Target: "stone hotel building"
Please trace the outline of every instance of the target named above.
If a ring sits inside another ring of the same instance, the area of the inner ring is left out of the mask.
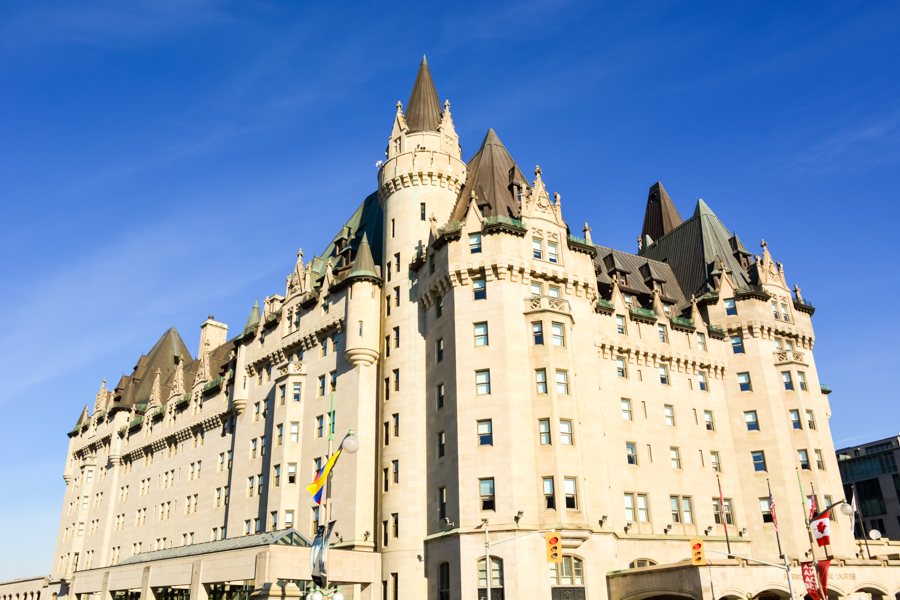
[[[335,525],[327,572],[346,598],[395,599],[504,599],[787,598],[789,589],[778,547],[768,485],[776,502],[781,548],[788,558],[795,597],[804,595],[798,562],[811,559],[803,495],[812,495],[820,507],[845,499],[830,429],[829,391],[816,368],[812,305],[765,242],[754,254],[702,199],[683,217],[660,182],[651,186],[636,254],[607,247],[569,214],[538,166],[526,175],[492,129],[466,162],[447,101],[441,104],[426,61],[422,60],[408,104],[397,106],[375,191],[360,203],[325,250],[309,260],[299,251],[295,268],[235,332],[211,316],[204,322],[195,354],[171,328],[137,362],[132,373],[103,386],[73,424],[63,473],[66,489],[50,575],[0,585],[0,600],[55,598],[151,600],[295,596],[308,589],[310,543],[320,516],[305,488],[328,455],[328,433],[354,432],[361,450],[341,457],[333,471],[331,505]],[[900,545],[887,539],[871,544],[871,560],[853,538],[851,518],[836,511],[831,526],[830,597],[893,598],[900,592]],[[560,535],[562,562],[547,562],[544,531]],[[703,538],[708,566],[691,566],[689,539]]]

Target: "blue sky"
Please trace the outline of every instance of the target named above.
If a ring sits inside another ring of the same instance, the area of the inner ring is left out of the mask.
[[[775,257],[816,306],[816,358],[822,380],[832,386],[832,426],[838,446],[891,435],[900,431],[895,381],[898,281],[890,258],[895,234],[883,227],[900,190],[900,49],[900,3],[667,2],[617,3],[535,1],[524,3],[353,3],[233,2],[154,0],[143,2],[6,2],[0,9],[0,232],[1,315],[0,476],[7,492],[0,496],[0,579],[49,572],[64,485],[61,477],[68,431],[105,376],[114,384],[169,326],[175,325],[195,352],[199,325],[209,313],[239,329],[255,299],[281,291],[299,246],[310,256],[322,250],[343,219],[374,186],[398,98],[406,102],[421,54],[427,53],[440,96],[449,98],[466,159],[476,150],[488,127],[494,127],[526,174],[539,162],[549,186],[562,194],[564,214],[574,230],[590,220],[596,242],[634,252],[648,187],[661,179],[685,216],[701,196],[752,250],[765,237]]]

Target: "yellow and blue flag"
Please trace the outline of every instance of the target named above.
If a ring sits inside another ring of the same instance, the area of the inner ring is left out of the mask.
[[[314,499],[317,503],[321,503],[322,492],[328,477],[330,473],[341,453],[343,449],[338,449],[328,460],[316,475],[312,483],[307,486],[307,491],[313,495]]]

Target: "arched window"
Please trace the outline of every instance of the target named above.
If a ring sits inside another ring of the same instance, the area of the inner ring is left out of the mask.
[[[504,592],[503,587],[504,583],[503,562],[501,558],[491,556],[491,577],[490,581],[491,587],[491,596],[490,600],[504,600]],[[487,584],[485,563],[485,559],[483,558],[478,561],[478,596],[479,600],[487,600]]]
[[[581,559],[570,555],[563,555],[561,563],[551,563],[550,572],[552,598],[570,598],[573,600],[584,600],[585,596],[583,570],[583,563]]]
[[[444,562],[439,565],[438,574],[438,600],[450,600],[450,566],[448,562]]]
[[[629,565],[629,568],[639,568],[643,567],[654,566],[658,564],[657,562],[651,559],[643,558],[633,560]]]

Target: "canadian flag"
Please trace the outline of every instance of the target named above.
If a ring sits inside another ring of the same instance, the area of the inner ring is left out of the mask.
[[[818,546],[830,545],[830,508],[815,517],[810,523],[810,527],[813,535],[817,542]]]

